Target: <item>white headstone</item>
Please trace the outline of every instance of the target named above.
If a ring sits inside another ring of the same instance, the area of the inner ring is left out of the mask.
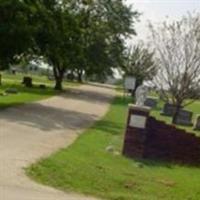
[[[124,86],[126,90],[134,90],[135,89],[135,85],[136,81],[135,77],[128,76],[126,77],[125,78]]]
[[[143,128],[144,130],[146,123],[146,117],[144,116],[135,115],[131,115],[130,119],[129,126],[137,128]]]

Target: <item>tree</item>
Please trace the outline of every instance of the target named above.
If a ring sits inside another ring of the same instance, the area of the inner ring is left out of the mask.
[[[181,19],[182,20],[171,22],[164,22],[161,27],[156,29],[151,23],[150,28],[152,35],[152,43],[155,49],[156,53],[155,59],[156,63],[159,67],[158,73],[154,79],[154,83],[160,91],[165,100],[169,102],[170,100],[176,107],[176,111],[171,122],[175,123],[181,107],[184,107],[189,104],[195,100],[200,98],[199,88],[200,88],[200,14],[191,15],[189,14]]]
[[[111,69],[119,66],[120,62],[121,56],[125,48],[124,41],[125,37],[127,37],[132,34],[135,34],[134,26],[133,26],[139,15],[137,11],[132,11],[132,8],[125,5],[123,1],[117,0],[101,0],[97,1],[91,0],[78,0],[76,1],[70,1],[71,3],[70,8],[71,12],[76,13],[76,14],[81,32],[78,40],[79,48],[77,48],[79,55],[75,61],[74,65],[77,70],[78,76],[79,81],[81,81],[81,76],[84,71],[87,76],[95,75],[99,74],[104,75],[112,73]]]
[[[124,65],[123,63],[122,68],[123,72],[124,70],[125,76],[134,76],[136,79],[136,84],[134,92],[137,88],[139,86],[143,83],[144,80],[152,80],[153,78],[156,74],[157,68],[153,58],[154,54],[154,52],[150,52],[150,51],[147,47],[146,49],[142,43],[139,44],[134,46],[132,46],[130,47],[125,58]]]
[[[78,36],[78,30],[75,16],[70,13],[67,8],[63,1],[49,0],[39,0],[37,1],[32,1],[31,4],[36,8],[36,13],[33,17],[33,21],[36,21],[37,31],[35,35],[35,53],[39,55],[44,57],[53,67],[53,71],[56,83],[55,84],[55,90],[62,90],[62,83],[64,74],[72,62],[72,58],[75,58],[74,51],[75,47]]]
[[[132,12],[130,7],[125,6],[120,0],[98,0],[100,1],[92,0],[63,0],[59,1],[53,0],[25,0],[36,11],[32,18],[37,28],[37,31],[35,35],[35,53],[46,58],[53,67],[54,74],[56,82],[55,89],[62,90],[62,82],[64,74],[67,70],[76,71],[81,82],[83,72],[88,75],[95,74],[104,74],[111,72],[111,68],[119,65],[118,60],[124,48],[124,39],[127,35],[135,33],[132,24],[134,17],[137,17],[137,12]]]
[[[0,0],[0,45],[1,43],[0,50],[0,68],[3,69],[8,68],[9,64],[13,63],[29,50],[31,46],[33,43],[32,33],[34,32],[34,28],[29,22],[29,15],[33,14],[32,13],[32,10],[23,2],[25,1],[13,0]]]

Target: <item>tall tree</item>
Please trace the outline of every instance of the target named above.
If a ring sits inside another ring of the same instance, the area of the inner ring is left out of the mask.
[[[0,50],[0,68],[3,69],[8,68],[9,64],[15,62],[20,56],[29,50],[33,43],[32,32],[33,34],[34,28],[29,22],[29,17],[32,13],[32,11],[29,6],[28,6],[23,2],[25,1],[13,0],[0,0],[0,45],[1,43]]]
[[[46,58],[51,65],[52,65],[56,83],[55,84],[55,90],[62,90],[62,83],[64,74],[67,68],[73,60],[71,58],[75,56],[73,51],[78,36],[77,33],[78,29],[76,23],[76,19],[67,9],[63,1],[47,0],[41,0],[39,1],[32,2],[37,10],[33,20],[36,21],[37,30],[37,34],[35,35],[36,49],[36,53]]]
[[[132,46],[131,46],[127,52],[127,54],[125,57],[124,64],[122,65],[122,69],[124,72],[125,76],[134,76],[136,79],[135,91],[139,85],[140,86],[143,82],[144,80],[148,81],[154,79],[152,78],[156,75],[157,69],[157,67],[154,61],[154,52],[152,52],[141,43],[140,44]]]
[[[79,39],[79,43],[80,45],[78,50],[81,52],[81,56],[78,57],[76,65],[77,70],[81,75],[83,71],[88,75],[98,74],[105,75],[112,72],[112,68],[120,66],[121,56],[125,48],[124,41],[125,38],[134,33],[135,35],[134,24],[137,19],[139,15],[136,11],[132,11],[132,8],[125,5],[123,1],[117,0],[101,0],[97,1],[93,0],[78,0],[76,1],[71,1],[71,12],[76,13],[78,19],[79,25],[81,31]]]
[[[152,25],[150,25],[150,29],[152,34],[152,43],[155,49],[156,53],[156,63],[159,67],[158,73],[155,78],[154,82],[157,87],[165,98],[166,101],[171,101],[176,107],[176,111],[171,122],[175,123],[179,112],[181,108],[189,104],[200,97],[199,89],[200,87],[200,14],[193,15],[187,14],[189,15],[183,17],[181,20],[170,23],[165,21],[160,28],[156,28]]]
[[[79,82],[83,73],[83,72],[90,75],[93,74],[106,73],[111,72],[111,68],[119,65],[118,61],[124,48],[124,38],[131,34],[135,33],[132,24],[138,16],[138,12],[133,12],[130,7],[125,6],[122,1],[110,0],[75,0],[63,0],[59,1],[53,0],[25,0],[35,6],[36,13],[32,20],[36,22],[37,30],[37,34],[35,35],[36,49],[38,53],[47,58],[52,65],[56,82],[55,89],[62,89],[62,82],[64,74],[67,69],[76,69],[79,76]]]

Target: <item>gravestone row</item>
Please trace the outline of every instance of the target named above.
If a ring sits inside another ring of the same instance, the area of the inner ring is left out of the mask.
[[[176,120],[176,124],[182,125],[191,126],[192,124],[193,113],[191,111],[187,111],[182,109],[179,112],[179,113]],[[175,114],[176,110],[176,106],[172,104],[168,103],[166,103],[163,108],[162,112],[160,113],[163,115],[169,116],[173,116]]]
[[[181,125],[187,126],[191,126],[193,125],[192,121],[193,117],[193,112],[181,109],[179,112],[179,113],[176,120],[176,124]],[[167,103],[166,103],[163,108],[163,109],[161,113],[163,115],[172,117],[174,114],[176,110],[176,108],[173,104]],[[195,130],[200,130],[200,115],[198,115],[194,127]]]

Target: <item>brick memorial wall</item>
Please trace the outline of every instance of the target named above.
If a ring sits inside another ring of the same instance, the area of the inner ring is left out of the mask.
[[[162,121],[157,120],[149,115],[150,109],[146,107],[138,107],[133,105],[129,105],[129,112],[124,142],[123,153],[125,156],[135,158],[144,158],[156,160],[161,160],[179,163],[195,165],[200,165],[200,138],[191,133],[188,133],[184,130],[179,129],[172,125],[169,125]]]

